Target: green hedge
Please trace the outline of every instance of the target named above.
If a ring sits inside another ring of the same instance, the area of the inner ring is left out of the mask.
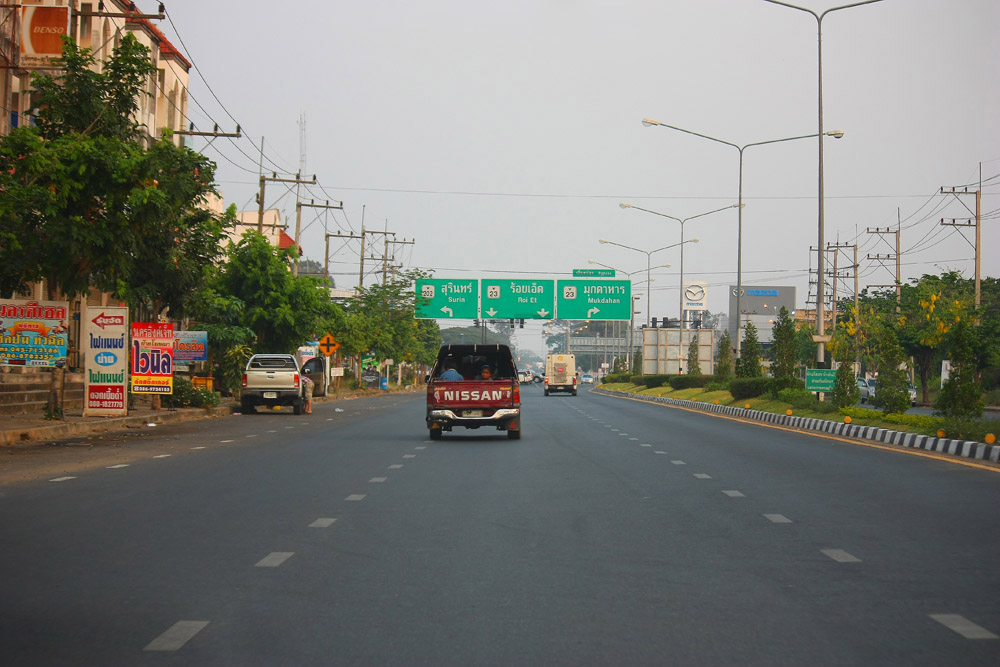
[[[672,388],[678,390],[690,388],[703,388],[716,381],[715,375],[674,375],[669,377],[668,383]]]
[[[629,383],[631,380],[631,376],[627,373],[623,372],[621,373],[614,373],[606,375],[603,379],[602,383],[612,384],[613,383]]]
[[[786,388],[778,391],[777,396],[778,400],[790,404],[795,408],[804,409],[814,409],[819,403],[817,398],[813,393],[803,389],[791,388]]]
[[[782,390],[790,389],[797,390],[805,390],[805,385],[804,381],[797,378],[786,377],[782,378],[770,378],[770,389],[772,396],[777,397]]]
[[[669,383],[667,381],[672,377],[668,375],[636,375],[631,377],[631,381],[633,384],[645,386],[647,388],[653,388],[662,386]]]
[[[770,378],[738,378],[730,381],[729,385],[729,389],[734,399],[739,400],[761,396],[770,391]]]
[[[218,394],[207,389],[197,388],[192,384],[191,380],[183,376],[175,375],[173,379],[173,394],[162,395],[162,401],[165,407],[215,407],[219,405],[220,399]]]

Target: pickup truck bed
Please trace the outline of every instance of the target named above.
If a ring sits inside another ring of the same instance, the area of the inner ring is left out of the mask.
[[[253,414],[257,405],[269,406],[288,405],[293,407],[294,415],[302,414],[303,402],[300,371],[294,356],[281,354],[258,354],[250,358],[242,378],[241,409],[244,414]]]

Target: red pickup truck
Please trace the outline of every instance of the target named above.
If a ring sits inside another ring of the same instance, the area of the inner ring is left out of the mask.
[[[520,392],[517,371],[510,349],[504,345],[488,345],[446,345],[442,347],[427,383],[427,406],[426,421],[431,439],[440,439],[444,431],[450,431],[457,426],[473,429],[491,425],[498,430],[506,430],[508,439],[519,439],[521,434]]]

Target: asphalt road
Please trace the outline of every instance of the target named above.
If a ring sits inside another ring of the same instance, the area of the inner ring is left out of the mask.
[[[1000,665],[1000,475],[996,470],[754,425],[650,404],[593,395],[543,397],[540,386],[524,387],[524,438],[513,442],[496,430],[456,431],[433,443],[427,439],[420,393],[317,405],[313,415],[293,416],[289,411],[166,426],[122,454],[118,467],[82,463],[69,474],[0,486],[0,665],[620,665]]]

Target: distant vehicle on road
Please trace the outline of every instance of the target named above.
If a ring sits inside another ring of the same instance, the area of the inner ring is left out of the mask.
[[[860,401],[863,405],[869,401],[871,394],[867,381],[861,378],[857,378],[857,383],[860,395]]]
[[[581,384],[594,384],[594,376],[591,374],[583,374],[580,378]]]
[[[577,383],[575,354],[550,354],[546,356],[545,381],[545,396],[553,392],[564,392],[577,396]]]
[[[256,354],[250,358],[242,377],[241,410],[244,414],[253,414],[257,405],[271,406],[292,405],[295,416],[302,414],[303,405],[302,385],[299,364],[292,354]]]

